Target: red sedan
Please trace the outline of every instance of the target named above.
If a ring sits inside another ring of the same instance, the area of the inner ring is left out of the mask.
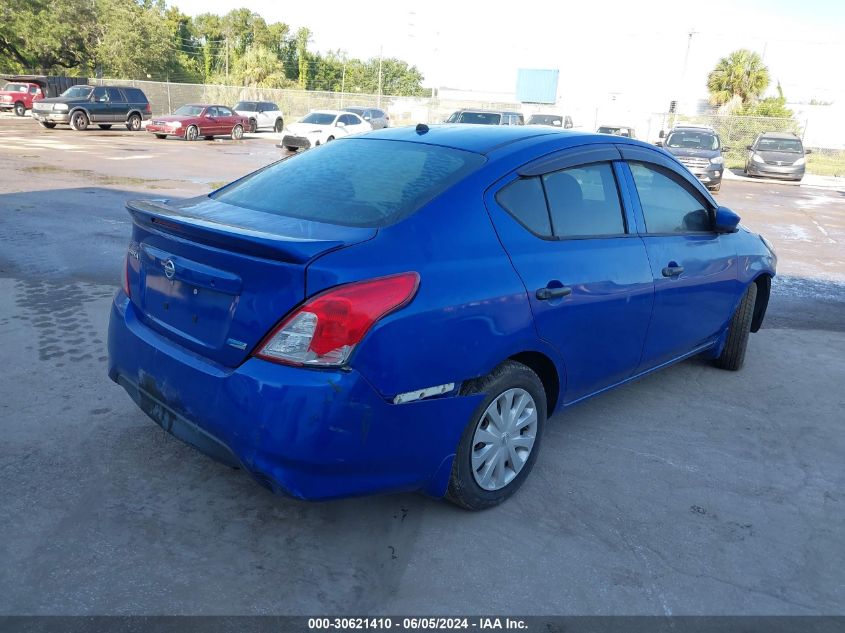
[[[237,114],[230,107],[219,105],[205,105],[194,104],[181,106],[173,114],[161,117],[155,117],[146,125],[146,130],[161,139],[171,136],[177,136],[191,142],[201,137],[209,140],[216,136],[229,136],[234,140],[239,140],[243,137],[244,129],[248,123],[248,119]]]

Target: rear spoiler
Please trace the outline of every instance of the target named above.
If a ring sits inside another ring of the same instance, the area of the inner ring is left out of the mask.
[[[214,247],[262,258],[302,264],[326,252],[373,237],[375,230],[327,225],[289,218],[277,218],[277,233],[259,230],[237,223],[237,213],[230,213],[228,219],[214,217],[212,213],[200,215],[190,213],[188,208],[168,204],[168,200],[131,200],[125,205],[135,224],[148,230],[173,235]],[[326,227],[321,231],[317,227]]]

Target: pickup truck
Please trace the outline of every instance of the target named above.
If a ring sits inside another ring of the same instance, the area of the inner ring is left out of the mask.
[[[0,92],[0,110],[13,110],[17,116],[24,116],[25,112],[33,108],[33,102],[43,99],[44,95],[41,88],[38,84],[26,82],[8,82]]]

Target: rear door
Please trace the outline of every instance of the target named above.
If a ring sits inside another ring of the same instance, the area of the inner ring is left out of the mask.
[[[240,123],[240,119],[232,110],[227,107],[222,106],[218,106],[217,109],[221,130],[220,134],[229,135],[236,124]]]
[[[108,99],[108,116],[110,121],[115,122],[122,122],[126,120],[128,112],[128,105],[121,90],[114,88],[106,88],[106,92]]]
[[[566,151],[526,167],[509,177],[506,184],[489,189],[485,200],[496,230],[528,292],[539,336],[553,345],[564,359],[567,374],[564,401],[570,403],[628,378],[639,364],[653,304],[653,280],[644,244],[636,232],[625,197],[618,187],[620,153],[611,145],[593,145]]]
[[[624,147],[620,150],[628,160],[626,166],[626,177],[632,185],[632,196],[643,241],[648,252],[655,289],[654,313],[646,340],[641,370],[653,368],[712,343],[725,327],[742,290],[738,280],[736,249],[730,235],[720,235],[713,230],[714,206],[692,181],[694,177],[656,151]]]

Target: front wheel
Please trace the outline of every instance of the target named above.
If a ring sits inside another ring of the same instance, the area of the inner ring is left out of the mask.
[[[721,187],[721,181],[720,183],[714,186],[709,187],[708,189],[712,192],[719,192]]]
[[[276,122],[275,120],[274,130],[277,134],[282,132],[284,128],[283,119],[279,118],[277,118]]]
[[[232,140],[242,140],[244,132],[243,126],[239,124],[234,126],[232,130],[231,135]]]
[[[186,129],[185,133],[185,137],[184,137],[186,141],[196,141],[199,135],[199,130],[195,125],[191,125]]]
[[[78,111],[73,113],[70,120],[70,124],[73,129],[77,131],[83,131],[87,129],[89,122],[87,115],[82,111]]]
[[[166,135],[164,134],[155,134],[156,138],[159,139],[165,139],[166,137]]]
[[[128,117],[127,121],[126,126],[129,131],[139,131],[141,128],[142,120],[140,114],[134,113]]]
[[[39,124],[43,127],[48,129],[52,129],[56,127],[56,123],[52,122],[39,121]]]
[[[14,105],[14,114],[20,117],[24,116],[26,111],[25,105],[21,102],[16,102]]]
[[[728,326],[728,333],[726,342],[721,354],[715,361],[717,366],[723,369],[735,371],[740,369],[743,365],[756,302],[757,288],[756,283],[752,282],[748,287]]]
[[[516,492],[530,472],[536,459],[546,419],[547,402],[543,385],[536,373],[528,367],[515,361],[505,361],[490,374],[465,385],[461,393],[482,393],[486,394],[467,425],[456,451],[446,496],[449,501],[469,510],[480,510],[497,505]]]

